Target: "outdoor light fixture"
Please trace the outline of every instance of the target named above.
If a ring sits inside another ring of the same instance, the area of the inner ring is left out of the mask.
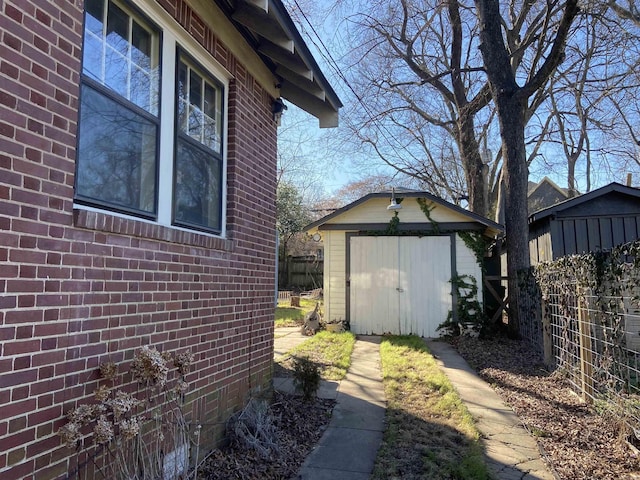
[[[403,208],[400,204],[396,203],[395,194],[395,189],[396,188],[392,187],[392,192],[390,205],[387,208],[387,210],[392,211],[397,211]]]
[[[276,121],[279,127],[280,123],[281,117],[283,113],[287,108],[287,106],[286,106],[281,98],[278,98],[273,101],[272,106],[272,112],[274,121]]]

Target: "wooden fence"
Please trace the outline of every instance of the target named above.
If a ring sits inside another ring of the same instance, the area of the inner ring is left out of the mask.
[[[280,289],[312,290],[323,286],[323,260],[319,259],[314,256],[300,256],[298,257],[290,256],[285,259],[279,259],[279,267],[278,284]]]
[[[297,293],[287,290],[278,290],[278,301],[290,301],[293,296],[297,296],[302,298],[317,299],[322,298],[323,293],[322,288],[319,288],[307,291],[303,291],[299,293]]]

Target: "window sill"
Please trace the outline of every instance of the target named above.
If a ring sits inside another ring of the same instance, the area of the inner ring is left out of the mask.
[[[226,239],[209,235],[199,232],[184,230],[130,218],[122,217],[103,212],[74,208],[73,217],[75,227],[111,233],[169,242],[173,243],[229,252],[233,250],[233,240]]]

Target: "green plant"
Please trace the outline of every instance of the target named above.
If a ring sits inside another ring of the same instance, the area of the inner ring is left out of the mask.
[[[432,218],[431,213],[435,206],[435,205],[427,203],[427,200],[423,198],[417,198],[416,200],[424,214],[431,223],[433,228],[433,233],[438,235],[439,231],[439,224]]]
[[[297,390],[302,392],[303,398],[306,401],[311,401],[315,396],[320,384],[321,378],[319,365],[308,358],[309,357],[294,357],[293,361],[294,371],[294,385]]]
[[[398,233],[398,227],[400,222],[398,212],[394,212],[394,216],[390,219],[389,224],[385,232],[385,235],[397,235]]]
[[[546,431],[534,426],[530,426],[529,429],[530,433],[535,437],[541,438],[548,437],[551,435]]]
[[[450,336],[457,336],[470,327],[475,333],[480,333],[484,327],[487,321],[486,316],[480,303],[477,298],[478,292],[477,281],[475,277],[468,275],[456,275],[450,281],[454,287],[457,298],[454,315],[453,311],[450,311],[445,322],[439,325],[437,329]]]
[[[458,232],[458,234],[465,244],[475,255],[477,263],[483,271],[485,270],[484,259],[485,255],[487,252],[489,244],[489,240],[482,234],[475,232]]]

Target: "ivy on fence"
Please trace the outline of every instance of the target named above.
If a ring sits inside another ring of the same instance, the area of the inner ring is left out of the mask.
[[[553,262],[540,264],[519,275],[520,297],[528,304],[529,314],[523,327],[529,340],[539,344],[539,338],[552,342],[554,358],[557,368],[570,376],[575,375],[572,383],[581,389],[582,396],[589,400],[605,401],[614,406],[626,417],[632,416],[636,422],[640,421],[639,396],[640,372],[638,368],[640,353],[628,347],[629,334],[636,335],[640,332],[629,332],[629,309],[638,309],[640,300],[640,240],[614,248],[610,251],[565,256]],[[544,331],[543,325],[554,331]]]

